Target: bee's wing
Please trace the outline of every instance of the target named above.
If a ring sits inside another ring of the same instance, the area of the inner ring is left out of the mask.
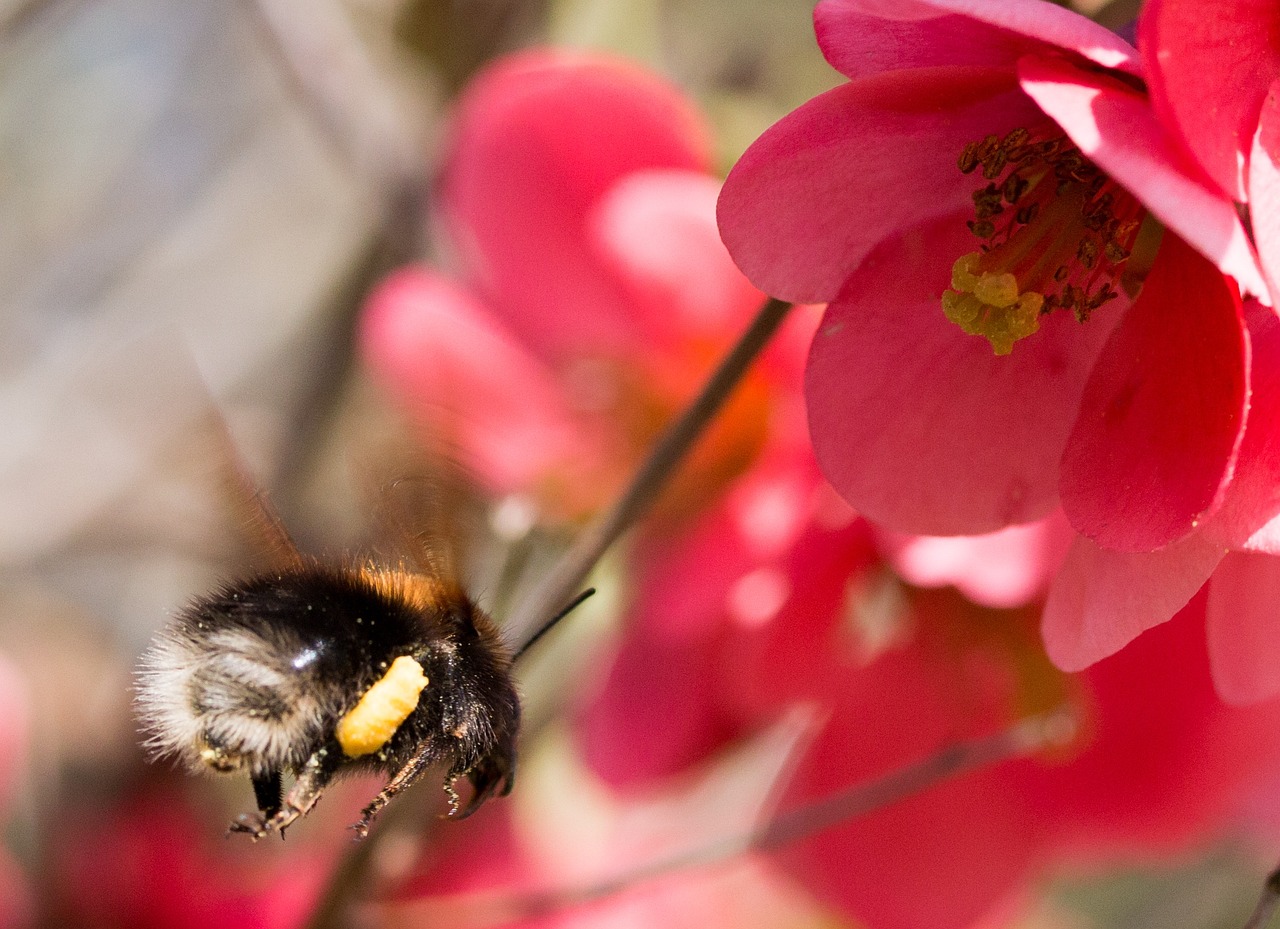
[[[215,444],[214,463],[218,471],[226,500],[243,541],[247,543],[266,568],[288,568],[300,566],[304,559],[276,509],[265,492],[256,481],[235,440],[225,419],[212,405],[207,415],[206,428],[211,442]]]
[[[480,503],[475,484],[455,456],[446,453],[440,443],[433,441],[426,451],[403,447],[381,454],[378,472],[395,476],[377,481],[372,524],[374,550],[435,581],[447,594],[463,593],[467,564],[468,540],[475,522],[471,515]]]

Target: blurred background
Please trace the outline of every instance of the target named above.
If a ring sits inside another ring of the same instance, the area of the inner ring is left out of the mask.
[[[481,886],[488,864],[439,851],[433,793],[354,864],[344,829],[374,785],[346,784],[283,843],[224,842],[224,825],[249,803],[247,784],[193,779],[143,761],[129,703],[135,657],[175,608],[245,563],[211,459],[209,412],[217,410],[305,550],[341,551],[364,538],[368,503],[361,468],[399,438],[401,424],[356,358],[353,333],[364,296],[392,267],[435,255],[429,187],[449,102],[483,64],[504,53],[542,43],[619,52],[665,75],[698,102],[710,121],[721,174],[766,126],[839,79],[816,50],[807,0],[169,0],[0,0],[0,659],[8,674],[10,720],[0,720],[0,815],[10,859],[0,873],[0,926],[175,926],[468,925],[454,913],[416,910],[394,894],[404,876],[428,867],[465,866]],[[1251,850],[1233,844],[1153,868],[1064,879],[1016,918],[1021,925],[1210,927],[1243,925],[1265,868]],[[517,793],[525,809],[571,804],[580,814],[564,834],[590,837],[592,817],[620,817],[619,801],[574,766],[553,721],[560,705],[581,698],[574,669],[598,665],[616,633],[619,592],[605,565],[601,591],[548,656],[528,667],[524,686],[540,742]],[[842,925],[840,919],[785,882],[744,863],[712,878],[776,925]],[[752,809],[786,751],[778,735],[729,761],[713,792],[735,799],[701,817],[695,838],[732,832],[734,809]],[[503,539],[481,543],[477,584],[515,600],[566,541],[552,532],[505,581]],[[1084,8],[1113,27],[1133,17],[1135,2]],[[335,868],[359,876],[358,888],[334,884]]]

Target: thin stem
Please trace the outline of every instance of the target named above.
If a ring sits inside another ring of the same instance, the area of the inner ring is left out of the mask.
[[[1276,868],[1268,877],[1265,882],[1263,891],[1255,908],[1245,925],[1243,929],[1264,929],[1270,922],[1275,911],[1280,903],[1280,867]]]
[[[608,548],[624,534],[651,505],[712,418],[723,405],[748,368],[782,323],[791,307],[790,303],[770,298],[761,308],[747,330],[708,380],[701,392],[664,434],[640,468],[627,489],[613,507],[602,514],[578,536],[552,572],[508,621],[514,637],[522,637],[528,630],[542,628],[582,586],[590,572]]]
[[[528,630],[546,630],[557,615],[569,605],[599,558],[650,506],[687,453],[787,315],[791,305],[772,298],[765,303],[738,342],[713,373],[698,396],[664,434],[616,504],[585,531],[568,550],[546,582],[533,592],[526,604],[509,623],[514,639],[522,639]],[[340,925],[350,899],[364,887],[381,836],[389,833],[387,817],[397,813],[394,805],[366,840],[353,846],[338,863],[322,895],[321,902],[306,925],[308,929],[329,929]],[[537,639],[535,634],[524,647]]]
[[[586,885],[532,893],[481,894],[447,901],[450,914],[476,916],[464,923],[471,929],[527,920],[615,895],[645,882],[718,864],[747,853],[770,851],[892,805],[967,772],[1037,751],[1070,738],[1075,726],[1068,716],[1061,713],[1024,720],[1001,733],[948,746],[931,756],[872,781],[860,784],[780,815],[754,830],[640,865],[614,876]]]

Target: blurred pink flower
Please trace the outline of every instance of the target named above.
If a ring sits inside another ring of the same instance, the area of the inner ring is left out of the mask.
[[[1059,510],[1039,522],[1014,526],[981,536],[912,536],[880,529],[876,534],[881,551],[899,576],[910,584],[927,588],[953,585],[970,600],[980,605],[999,608],[1022,606],[1042,594],[1061,565],[1074,534]]]
[[[1230,197],[1249,205],[1253,231],[1263,265],[1273,283],[1280,279],[1280,70],[1280,10],[1268,0],[1226,0],[1214,4],[1210,11],[1193,0],[1148,0],[1140,21],[1139,43],[1155,110],[1175,128],[1182,142],[1218,186]]]
[[[28,761],[30,717],[26,689],[18,669],[4,656],[0,654],[0,827],[6,821]],[[35,923],[34,901],[25,874],[6,849],[0,844],[0,929],[21,929]]]
[[[557,765],[549,772],[536,762],[524,785],[524,801],[486,807],[463,829],[444,824],[411,872],[384,900],[377,924],[386,928],[436,925],[458,927],[502,925],[524,929],[646,929],[657,924],[672,929],[711,927],[776,929],[814,925],[815,907],[761,859],[744,855],[710,868],[679,868],[664,874],[647,873],[651,864],[709,846],[751,828],[768,802],[772,772],[782,761],[776,760],[763,766],[750,764],[751,776],[735,775],[731,764],[679,789],[616,797],[573,770]],[[574,891],[603,884],[611,886],[600,896],[575,897]]]
[[[289,848],[256,848],[229,843],[209,830],[211,816],[200,814],[178,789],[152,787],[112,807],[95,809],[82,801],[53,829],[45,893],[51,921],[59,925],[122,926],[140,929],[288,929],[302,926],[310,914],[337,849],[320,850],[291,841]]]
[[[715,519],[676,543],[643,582],[636,613],[603,694],[583,714],[582,735],[590,761],[608,780],[625,785],[685,773],[800,702],[831,713],[802,762],[782,804],[791,807],[925,757],[953,740],[993,732],[1023,715],[1072,706],[1081,725],[1075,742],[1046,756],[978,771],[784,851],[777,859],[821,899],[876,929],[929,925],[959,929],[1018,905],[1038,877],[1062,867],[1162,858],[1219,838],[1280,762],[1280,746],[1268,735],[1280,721],[1280,704],[1272,702],[1241,710],[1225,706],[1213,691],[1203,633],[1207,596],[1196,597],[1177,618],[1079,675],[1066,675],[1049,664],[1037,635],[1039,605],[1061,557],[1065,534],[1060,516],[1018,531],[1026,545],[1010,546],[1007,538],[913,540],[883,533],[832,503],[797,471],[792,519],[773,547],[752,544],[743,529],[751,482],[729,494]],[[908,559],[918,579],[956,585],[928,590],[906,585],[885,560],[886,551],[897,563]],[[959,553],[1004,550],[1002,573]],[[963,598],[960,589],[986,593],[1010,609],[992,610]]]
[[[417,419],[445,435],[493,490],[531,496],[555,517],[579,518],[611,498],[669,418],[688,400],[763,299],[734,266],[719,240],[714,217],[719,185],[708,173],[707,136],[693,108],[670,86],[634,65],[597,55],[538,50],[501,60],[465,91],[453,120],[437,190],[440,223],[454,273],[405,268],[388,279],[368,300],[361,328],[361,348],[374,373]],[[747,378],[665,498],[667,515],[693,510],[754,460],[768,427],[771,361]]]
[[[720,226],[728,248],[752,282],[778,297],[831,302],[811,349],[806,386],[812,435],[824,473],[856,509],[874,521],[913,534],[976,534],[1041,518],[1060,504],[1075,530],[1104,547],[1135,552],[1161,548],[1187,536],[1220,506],[1236,465],[1248,400],[1249,346],[1236,285],[1264,292],[1251,247],[1230,201],[1206,185],[1151,111],[1137,54],[1127,43],[1085,18],[1040,0],[979,5],[959,0],[824,0],[815,11],[818,39],[828,60],[851,81],[810,101],[763,134],[731,172],[720,199]],[[1137,300],[1129,293],[1145,277]]]
[[[739,627],[768,623],[792,592],[789,579],[779,566],[810,519],[819,479],[812,464],[782,446],[772,461],[759,466],[736,483],[720,502],[678,537],[643,539],[637,552],[638,577],[621,642],[599,690],[585,693],[577,730],[586,758],[594,771],[613,786],[626,786],[683,773],[756,728],[760,719],[746,721],[721,698],[719,678],[735,670],[723,657]]]
[[[983,769],[786,850],[779,857],[798,881],[875,929],[966,926],[1021,899],[1032,880],[1057,868],[1163,858],[1222,837],[1254,793],[1276,771],[1280,748],[1269,735],[1280,721],[1280,704],[1271,702],[1240,710],[1225,706],[1214,692],[1201,627],[1205,597],[1198,598],[1173,621],[1079,675],[1065,675],[1051,666],[1038,646],[1035,600],[1022,609],[994,611],[976,606],[947,588],[929,591],[905,587],[867,552],[867,530],[854,522],[843,528],[811,529],[793,550],[787,573],[793,594],[768,624],[742,631],[721,647],[716,668],[722,712],[732,703],[749,721],[798,699],[830,708],[831,716],[801,764],[782,806],[790,807],[926,756],[952,740],[992,732],[1027,714],[1065,705],[1075,710],[1081,725],[1073,745],[1031,759]]]

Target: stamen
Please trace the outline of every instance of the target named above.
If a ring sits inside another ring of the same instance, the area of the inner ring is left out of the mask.
[[[1131,253],[1144,212],[1139,203],[1092,164],[1064,135],[1035,142],[1027,128],[1018,128],[1001,137],[993,135],[966,145],[957,162],[964,174],[980,173],[987,183],[973,193],[974,217],[966,226],[982,241],[978,250],[959,257],[952,269],[952,287],[943,293],[942,304],[947,317],[967,333],[987,338],[996,354],[1008,354],[1015,343],[1039,330],[1039,316],[1057,309],[1070,310],[1082,324],[1094,310],[1119,295],[1114,285]]]

